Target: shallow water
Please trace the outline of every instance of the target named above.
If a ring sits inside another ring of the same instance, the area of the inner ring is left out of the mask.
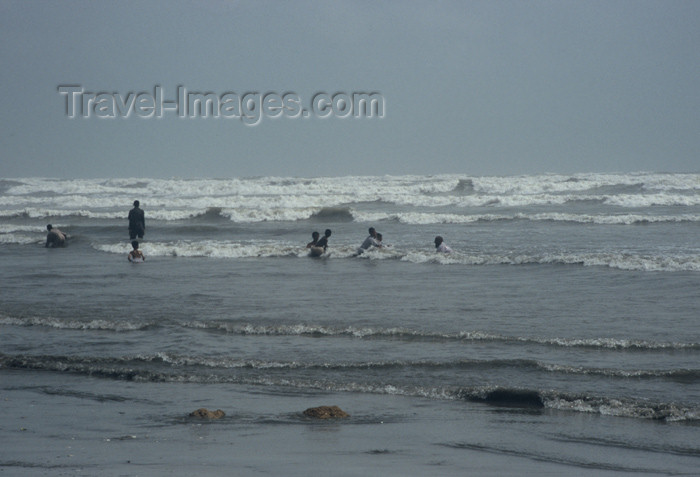
[[[648,473],[662,475],[694,475],[699,466],[700,334],[698,323],[700,175],[528,176],[518,178],[416,177],[405,178],[263,179],[227,181],[143,181],[132,188],[127,181],[1,180],[0,301],[0,391],[6,410],[0,468],[13,475],[222,475],[235,466],[239,475],[532,475]],[[129,264],[125,218],[128,208],[116,209],[137,193],[146,211],[145,264]],[[335,403],[352,415],[344,421],[313,422],[300,413],[309,406]],[[316,260],[304,256],[310,230],[333,229],[328,255]],[[43,226],[50,221],[73,236],[64,249],[43,249]],[[371,224],[384,234],[388,248],[353,256]],[[198,407],[221,408],[228,414],[221,422],[199,422],[186,416]],[[434,254],[431,241],[439,232],[455,251],[446,257]]]

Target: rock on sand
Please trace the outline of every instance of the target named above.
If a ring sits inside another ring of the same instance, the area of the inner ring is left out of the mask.
[[[188,416],[201,418],[206,419],[219,419],[225,416],[225,414],[222,410],[218,409],[215,411],[210,411],[205,408],[201,408],[190,413]]]
[[[303,411],[303,414],[309,417],[321,419],[338,418],[344,418],[350,416],[348,414],[337,406],[320,406],[318,407],[310,408]]]

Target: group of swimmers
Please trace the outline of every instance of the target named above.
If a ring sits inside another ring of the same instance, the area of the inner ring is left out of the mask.
[[[319,238],[320,234],[316,231],[312,232],[312,241],[307,244],[306,248],[310,249],[312,255],[319,255],[327,250],[328,243],[328,239],[331,235],[331,230],[327,228],[323,237]],[[357,250],[355,256],[359,255],[371,248],[380,248],[384,247],[382,234],[377,232],[373,226],[368,229],[369,234]],[[452,249],[445,244],[442,236],[436,236],[434,241],[436,252],[445,253],[451,253]]]
[[[127,256],[129,262],[141,262],[145,260],[145,256],[139,249],[139,243],[136,238],[142,239],[145,233],[145,216],[144,212],[140,207],[140,201],[134,200],[133,207],[128,214],[129,228],[129,234],[131,241],[132,249]],[[306,245],[312,255],[319,255],[326,252],[328,245],[328,240],[332,234],[331,229],[326,229],[322,238],[317,230],[312,233],[312,241]],[[375,227],[370,227],[368,236],[357,250],[356,255],[360,254],[371,248],[383,248],[383,238],[381,233],[376,232]],[[68,236],[48,223],[47,228],[48,232],[45,247],[55,247],[64,246]],[[436,251],[442,253],[451,253],[452,249],[445,244],[441,236],[436,236],[434,240]]]
[[[129,225],[129,235],[131,240],[132,250],[128,253],[127,258],[130,262],[143,262],[145,258],[144,254],[139,249],[139,243],[136,238],[142,239],[145,233],[145,216],[144,212],[140,207],[140,203],[137,199],[133,204],[134,207],[130,211],[128,215]],[[64,247],[69,236],[64,233],[50,224],[46,226],[48,233],[46,239],[45,247]]]
[[[314,231],[312,234],[312,241],[307,244],[306,248],[310,249],[310,253],[315,255],[319,255],[323,253],[327,250],[328,244],[328,240],[333,232],[329,229],[326,229],[322,238],[319,233],[320,232]]]

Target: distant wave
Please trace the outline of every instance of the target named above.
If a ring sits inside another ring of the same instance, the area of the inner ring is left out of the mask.
[[[320,220],[334,222],[351,222],[354,218],[352,213],[350,209],[346,207],[325,207],[320,210],[312,214],[310,218]]]
[[[194,215],[191,217],[199,217],[209,219],[213,219],[215,220],[222,219],[222,207],[208,207],[204,212],[200,214]]]
[[[23,185],[23,182],[19,180],[0,179],[0,193],[2,193],[11,188],[21,186]]]
[[[298,178],[261,177],[255,178],[208,179],[160,179],[138,178],[104,179],[70,179],[26,178],[3,180],[0,185],[7,196],[36,196],[40,194],[51,196],[88,196],[99,197],[122,196],[128,196],[154,197],[158,196],[192,198],[204,195],[213,197],[237,195],[242,196],[297,195],[362,194],[393,193],[399,191],[424,194],[442,194],[454,191],[496,195],[501,194],[582,193],[625,194],[668,192],[686,192],[693,193],[700,190],[700,174],[639,172],[635,173],[583,173],[570,175],[548,174],[513,176],[470,176],[458,174],[449,174],[429,176],[361,176]]]
[[[74,218],[85,218],[103,220],[111,220],[115,219],[126,220],[128,210],[110,211],[82,209],[57,209],[28,207],[20,210],[8,210],[0,211],[0,218],[10,219],[15,218],[44,219],[53,218],[53,219],[60,218],[67,220]],[[215,217],[217,208],[210,208],[199,210],[188,209],[182,210],[149,210],[147,217],[150,220],[174,221],[183,220],[199,217]]]
[[[166,222],[190,220],[209,221],[227,220],[235,223],[278,222],[292,222],[310,219],[333,223],[350,222],[372,223],[390,221],[411,225],[450,224],[469,224],[481,222],[526,221],[539,222],[563,222],[604,225],[635,225],[677,223],[700,223],[700,214],[676,214],[672,215],[658,214],[606,214],[547,212],[485,213],[453,213],[418,211],[381,211],[360,210],[348,207],[254,208],[233,208],[210,207],[202,209],[161,210],[148,210],[147,219]],[[8,210],[0,211],[0,218],[9,219],[39,219],[68,222],[75,218],[103,220],[125,220],[125,211],[68,210],[35,208],[26,208],[21,210]],[[13,224],[3,224],[3,230],[11,231]]]
[[[349,220],[347,212],[338,215],[333,208],[347,208],[355,204],[380,203],[402,207],[447,208],[502,208],[561,205],[579,202],[595,202],[619,208],[646,208],[660,206],[700,207],[700,174],[667,174],[637,173],[633,174],[579,174],[571,176],[551,174],[503,177],[481,177],[460,175],[412,176],[291,178],[211,179],[188,180],[178,179],[119,179],[69,180],[30,178],[2,182],[0,190],[0,217],[23,217],[36,218],[55,217],[124,218],[130,207],[132,197],[139,197],[149,216],[157,220],[180,220],[201,215],[218,208],[233,221],[290,220],[308,219],[315,214],[329,214],[339,220]]]
[[[696,214],[662,215],[638,214],[617,214],[613,215],[597,214],[581,214],[554,212],[540,213],[486,214],[455,214],[424,212],[353,212],[356,222],[368,222],[393,221],[410,225],[449,224],[467,224],[481,222],[527,221],[538,222],[544,221],[607,225],[631,225],[663,223],[700,222],[700,215]]]
[[[457,193],[466,194],[474,192],[474,183],[472,179],[460,179],[457,184],[452,191]]]

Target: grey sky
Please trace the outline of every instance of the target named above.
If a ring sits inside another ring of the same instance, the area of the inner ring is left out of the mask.
[[[381,175],[459,173],[478,175],[601,171],[700,172],[700,1],[577,1],[335,2],[331,1],[285,2],[162,1],[156,2],[65,2],[0,0],[0,169],[0,177],[40,176],[61,177],[204,177]],[[263,117],[258,125],[248,126],[238,119],[208,118],[180,119],[174,111],[159,118],[66,118],[66,98],[57,91],[58,85],[78,85],[93,93],[153,93],[154,86],[162,86],[166,100],[175,100],[178,85],[198,93],[296,93],[306,109],[316,93],[380,92],[385,102],[384,118]]]

